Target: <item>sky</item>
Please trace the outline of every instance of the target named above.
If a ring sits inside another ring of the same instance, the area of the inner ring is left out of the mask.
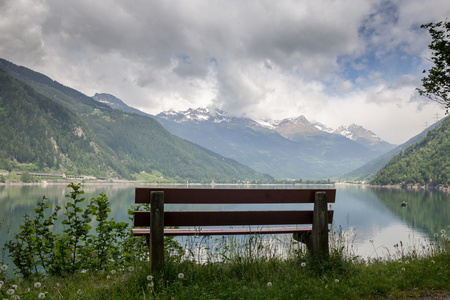
[[[450,2],[446,0],[398,0],[394,1],[374,0],[183,0],[0,0],[0,57],[42,73],[65,85],[76,89],[91,97],[98,92],[112,94],[131,106],[151,114],[157,114],[162,111],[204,107],[212,109],[219,108],[234,116],[243,116],[258,120],[277,120],[304,115],[309,121],[318,121],[331,128],[354,123],[365,127],[390,143],[401,144],[444,116],[445,107],[417,94],[416,88],[421,87],[422,71],[430,68],[430,35],[419,25],[444,20],[450,15]]]

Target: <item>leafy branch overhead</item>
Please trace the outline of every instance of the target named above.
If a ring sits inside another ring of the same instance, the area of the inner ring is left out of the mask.
[[[417,88],[420,95],[425,96],[432,100],[445,105],[447,114],[450,107],[450,22],[446,22],[430,23],[422,25],[421,28],[427,28],[432,38],[432,41],[428,48],[432,51],[431,61],[435,64],[428,71],[428,76],[422,78],[423,89]],[[423,73],[427,72],[425,69]]]

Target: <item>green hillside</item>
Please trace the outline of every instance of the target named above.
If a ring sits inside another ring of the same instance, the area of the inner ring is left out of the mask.
[[[417,143],[407,148],[392,158],[386,166],[378,172],[377,176],[371,181],[372,184],[381,185],[400,185],[409,184],[430,185],[434,186],[441,185],[449,186],[450,182],[450,161],[449,157],[450,151],[450,118],[446,117],[437,127],[428,132],[426,136]]]
[[[267,180],[271,177],[259,173],[230,159],[222,157],[196,145],[176,137],[163,128],[157,121],[150,117],[115,110],[77,91],[62,85],[43,75],[0,59],[0,68],[5,70],[14,77],[30,85],[32,88],[19,81],[13,81],[15,85],[19,85],[30,94],[26,99],[34,103],[48,103],[47,106],[56,107],[72,117],[62,119],[74,120],[83,125],[83,132],[91,138],[87,143],[94,146],[91,151],[101,151],[101,157],[104,161],[100,163],[83,154],[79,154],[73,160],[86,160],[93,169],[98,165],[103,166],[101,174],[112,175],[133,179],[133,175],[144,171],[150,174],[160,174],[165,177],[179,180],[204,181],[212,180],[230,182],[240,180]],[[44,168],[58,169],[59,161],[43,165],[41,162],[46,155],[28,156],[26,160],[13,155],[11,151],[6,151],[13,140],[16,148],[29,138],[33,139],[34,135],[27,136],[31,128],[41,126],[34,122],[34,114],[42,120],[46,119],[46,111],[31,111],[23,119],[28,120],[28,127],[22,130],[22,136],[16,139],[16,123],[21,117],[14,115],[10,115],[8,128],[1,129],[10,133],[3,141],[1,148],[5,165],[5,160],[37,164],[40,171]],[[53,161],[59,156],[51,152],[52,144],[48,142],[40,145],[33,143],[30,148],[33,152],[36,147],[44,149],[48,152],[45,162]],[[78,167],[78,161],[74,164],[73,171],[87,175],[97,175],[92,170]],[[23,97],[21,92],[17,94],[11,93],[5,98],[7,103],[15,103],[17,98]],[[9,89],[10,80],[2,84],[2,89]],[[11,108],[21,114],[23,107]],[[41,135],[35,140],[40,141],[45,137]],[[74,131],[74,127],[67,126],[70,130]],[[53,128],[53,123],[47,126]],[[80,148],[74,144],[73,148]]]
[[[127,170],[111,157],[115,154],[99,140],[95,136],[87,126],[72,112],[60,105],[41,95],[22,82],[13,78],[0,69],[0,169],[12,170],[13,169],[33,171],[59,171],[74,175],[81,174],[89,174],[95,176],[117,175],[122,176],[128,176]],[[26,165],[19,168],[17,163]]]

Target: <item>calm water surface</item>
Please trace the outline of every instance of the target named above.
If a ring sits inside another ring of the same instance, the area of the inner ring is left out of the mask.
[[[295,188],[337,188],[337,194],[336,203],[331,206],[335,211],[333,228],[338,231],[340,227],[344,232],[349,234],[354,254],[364,257],[386,256],[395,252],[395,245],[401,242],[405,248],[416,248],[434,238],[434,234],[442,229],[450,230],[450,195],[436,191],[410,191],[375,188],[359,186],[295,186]],[[64,185],[39,185],[37,186],[0,186],[0,222],[3,222],[0,229],[0,247],[17,232],[25,214],[33,214],[36,202],[45,195],[50,201],[53,210],[56,205],[63,206],[66,201],[65,195],[71,191]],[[103,193],[107,195],[111,203],[111,217],[118,221],[129,221],[127,213],[128,208],[134,204],[134,192],[135,186],[130,185],[111,184],[107,185],[84,185],[85,197],[89,199]],[[232,209],[271,209],[270,205],[256,208],[245,205],[234,205]],[[249,186],[248,188],[294,188],[292,185]],[[177,205],[166,210],[192,209],[192,206],[181,206]],[[217,188],[245,188],[246,186],[225,186],[216,185]],[[405,208],[399,204],[404,200],[409,204]],[[284,209],[279,204],[272,209]],[[285,207],[294,208],[291,203]],[[193,187],[212,187],[209,185]],[[221,206],[213,208],[221,210]],[[305,205],[298,208],[304,209]]]

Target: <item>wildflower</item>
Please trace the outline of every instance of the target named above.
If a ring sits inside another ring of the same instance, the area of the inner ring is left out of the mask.
[[[108,275],[105,277],[108,279],[110,279],[110,276]]]
[[[447,236],[445,233],[443,234],[441,234],[441,238],[445,239]]]
[[[183,279],[184,278],[184,274],[183,273],[179,273],[178,276],[179,279]]]
[[[400,269],[403,271],[406,271],[406,269],[404,268]]]
[[[134,267],[131,266],[128,268],[129,272],[133,272],[134,271]]]
[[[18,290],[18,285],[12,285],[12,288],[16,290],[17,288]]]
[[[41,283],[40,282],[36,282],[34,285],[35,288],[41,288]]]
[[[46,293],[39,293],[38,298],[40,299],[44,299],[46,295],[44,294]]]
[[[1,268],[2,271],[6,271],[8,267],[7,265],[2,265]]]
[[[148,281],[152,281],[153,280],[153,276],[149,275],[148,274],[147,279]]]
[[[272,287],[272,282],[268,282],[267,285],[268,287]]]
[[[336,284],[339,283],[339,279],[335,279],[335,282]]]
[[[153,281],[152,281],[148,283],[148,287],[153,287],[154,285]]]
[[[5,292],[9,295],[13,295],[15,292],[15,290],[13,289],[9,289]]]
[[[446,233],[445,229],[442,229],[441,232],[441,234],[445,234]]]
[[[409,261],[407,260],[406,259],[405,264],[409,264]]]
[[[114,275],[116,272],[116,270],[111,270],[110,273]]]
[[[304,262],[302,262],[301,265],[301,267],[306,267],[306,263]]]
[[[434,237],[438,237],[439,236],[436,232],[434,235]]]

